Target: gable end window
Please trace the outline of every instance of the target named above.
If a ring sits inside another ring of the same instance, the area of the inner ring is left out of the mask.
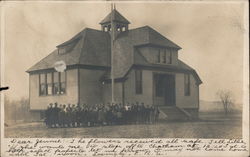
[[[45,73],[39,74],[39,94],[40,96],[53,95],[58,95],[65,94],[66,92],[66,72],[51,72],[49,73]]]
[[[168,52],[166,48],[159,48],[157,51],[157,55],[156,59],[157,57],[156,63],[165,64],[172,64],[172,52],[171,50],[169,51]]]
[[[135,70],[135,85],[136,83],[135,88],[136,88],[135,91],[136,89],[136,94],[142,94],[143,90],[142,83],[142,70]]]
[[[184,92],[185,96],[190,96],[190,92],[191,94],[190,89],[190,74],[184,74]]]

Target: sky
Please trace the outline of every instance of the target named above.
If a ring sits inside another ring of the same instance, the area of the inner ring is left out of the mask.
[[[183,48],[179,52],[179,58],[196,70],[203,82],[200,86],[200,99],[210,101],[217,100],[216,93],[219,90],[231,90],[237,103],[242,102],[243,86],[243,63],[244,33],[246,33],[246,28],[244,28],[244,3],[241,2],[237,3],[218,3],[214,2],[206,3],[193,3],[187,2],[183,3],[116,3],[116,9],[131,22],[130,29],[147,25],[153,28],[166,37]],[[99,23],[110,11],[110,4],[106,2],[102,3],[66,2],[7,2],[4,7],[4,51],[4,84],[11,88],[6,92],[6,96],[12,100],[16,100],[24,97],[28,98],[29,94],[29,76],[25,71],[52,52],[58,45],[68,40],[86,27],[97,29],[101,29]]]

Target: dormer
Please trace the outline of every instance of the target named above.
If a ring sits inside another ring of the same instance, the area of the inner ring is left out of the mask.
[[[115,27],[115,36],[122,32],[126,31],[128,30],[128,26],[130,23],[127,19],[120,14],[116,9],[113,9],[100,23],[102,30],[102,31],[106,32],[110,32],[112,28],[111,27],[111,20],[112,18],[114,29]]]
[[[79,41],[80,41],[81,37],[79,34],[77,35],[71,39],[57,46],[58,51],[58,55],[59,53],[60,55],[68,53],[72,51],[76,46]]]
[[[138,49],[140,52],[149,63],[164,65],[177,65],[178,59],[178,50],[174,48],[167,47],[151,46],[141,46],[143,47],[139,47]]]

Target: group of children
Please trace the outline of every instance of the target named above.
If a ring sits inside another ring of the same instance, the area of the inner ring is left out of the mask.
[[[159,112],[158,107],[153,106],[145,106],[144,103],[140,103],[136,102],[137,103],[128,103],[124,105],[121,104],[109,103],[106,105],[102,104],[90,105],[85,104],[81,105],[77,105],[71,104],[65,105],[54,103],[49,105],[45,112],[45,124],[49,127],[85,127],[105,125],[111,125],[134,124],[151,124],[157,121],[159,116]]]

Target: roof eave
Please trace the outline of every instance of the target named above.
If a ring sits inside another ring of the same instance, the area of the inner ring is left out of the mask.
[[[139,47],[148,46],[153,46],[165,48],[173,48],[177,50],[181,50],[182,48],[177,45],[175,47],[173,46],[169,46],[163,45],[152,43],[147,43],[143,44],[133,46],[137,48]]]
[[[122,23],[125,24],[130,24],[130,22],[128,20],[127,22],[114,20],[116,22]],[[105,24],[110,23],[112,21],[110,20],[108,21],[98,23],[102,25]]]

